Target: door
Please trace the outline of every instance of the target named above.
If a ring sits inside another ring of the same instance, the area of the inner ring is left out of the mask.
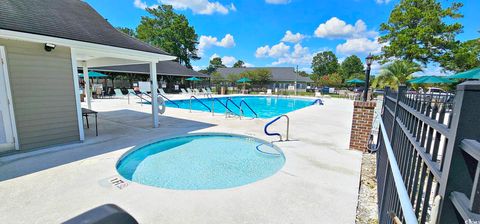
[[[11,150],[15,149],[15,144],[14,123],[11,106],[9,102],[11,102],[10,85],[9,87],[8,73],[6,63],[5,53],[4,48],[0,45],[0,152],[5,151]]]

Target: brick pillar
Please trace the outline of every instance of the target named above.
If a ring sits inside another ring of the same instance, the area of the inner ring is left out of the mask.
[[[374,116],[374,111],[376,106],[376,102],[372,101],[368,102],[358,101],[354,101],[354,108],[352,126],[350,142],[350,149],[352,150],[367,151],[368,146],[368,142],[369,136],[371,132]]]

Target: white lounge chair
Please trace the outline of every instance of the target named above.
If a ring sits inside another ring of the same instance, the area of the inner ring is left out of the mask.
[[[115,96],[118,97],[123,98],[125,96],[120,89],[114,89]]]
[[[188,92],[183,88],[179,89],[181,90],[182,94],[187,95],[188,95]]]
[[[193,89],[194,94],[196,95],[200,95],[200,91],[199,90],[195,88],[196,89]]]
[[[267,91],[266,95],[272,95],[272,89],[267,89]]]
[[[162,88],[158,88],[158,90],[161,95],[166,96],[167,95]]]
[[[207,92],[208,93],[212,95],[213,94],[212,90],[208,87],[206,88]]]
[[[194,92],[189,88],[187,88],[187,91],[189,95],[194,95]]]

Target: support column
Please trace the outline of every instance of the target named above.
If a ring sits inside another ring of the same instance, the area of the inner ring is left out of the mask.
[[[92,94],[90,86],[90,82],[89,78],[87,62],[85,60],[83,63],[83,70],[85,85],[85,90],[87,102],[87,108],[90,109],[91,109],[91,94]]]
[[[375,101],[366,102],[360,101],[354,101],[354,109],[353,116],[351,133],[350,142],[350,149],[365,152],[368,150],[368,142],[370,135],[374,118],[374,112],[376,105]]]
[[[82,143],[85,139],[85,137],[83,123],[83,119],[81,110],[80,91],[77,62],[76,55],[76,50],[71,48],[72,73],[73,76],[75,100],[77,117],[79,133],[79,139]]]
[[[159,124],[159,120],[158,95],[157,89],[158,89],[157,75],[156,62],[150,62],[150,74],[151,86],[151,90],[152,102],[151,100],[152,110],[153,126],[154,128],[158,128]]]

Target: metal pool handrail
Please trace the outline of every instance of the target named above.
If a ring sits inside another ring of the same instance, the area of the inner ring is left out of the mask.
[[[226,102],[226,106],[228,109],[228,103],[231,102],[232,102],[234,106],[236,106],[240,111],[240,107],[230,98],[227,98]]]
[[[284,141],[282,139],[282,135],[279,133],[271,133],[267,130],[269,126],[283,117],[285,117],[287,120],[287,124],[286,141],[290,140],[289,139],[289,118],[286,114],[279,116],[265,125],[264,129],[264,133],[269,136],[279,136],[280,140],[280,141]]]
[[[242,104],[245,104],[250,110],[252,112],[255,114],[256,118],[258,118],[258,114],[243,100],[242,99],[239,105],[240,105],[240,111],[243,116]]]
[[[179,108],[181,107],[175,102],[171,100],[165,96],[160,93],[157,93],[168,101],[175,105]]]
[[[321,99],[317,99],[310,105],[313,105],[318,102],[320,106],[321,105],[324,105],[323,101]]]
[[[197,98],[195,96],[191,96],[190,99],[190,113],[192,109],[192,98],[193,98],[199,102],[209,110],[210,113],[212,111],[211,108],[210,108],[205,104]]]
[[[230,112],[237,115],[238,116],[240,115],[238,115],[227,107],[226,105],[217,98],[211,98],[212,100],[212,116],[214,113],[214,105],[215,101],[217,101]]]

